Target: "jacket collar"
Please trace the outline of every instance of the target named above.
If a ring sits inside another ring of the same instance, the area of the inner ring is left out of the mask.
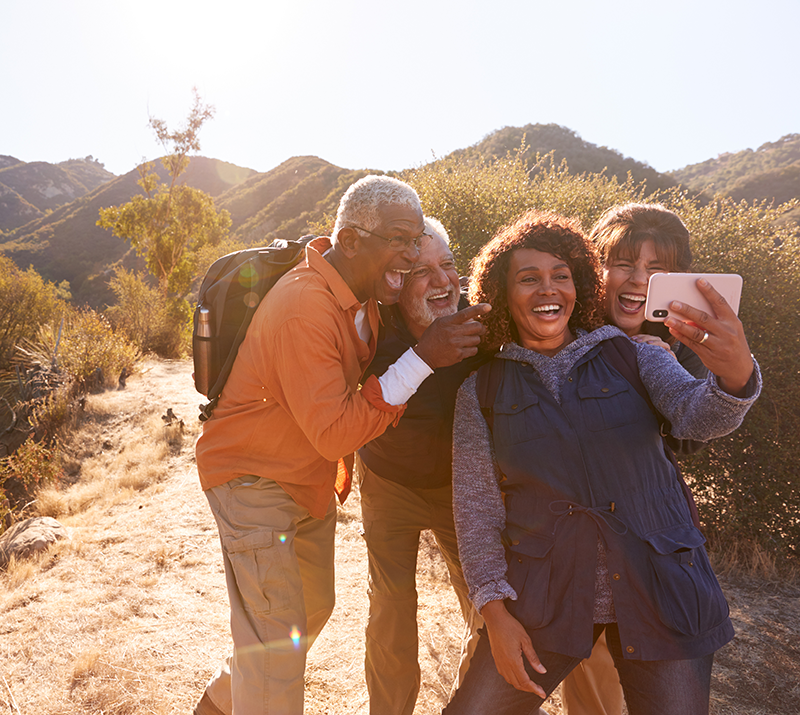
[[[341,308],[345,311],[353,309],[357,310],[361,304],[345,281],[335,268],[325,259],[323,254],[333,246],[330,237],[318,237],[310,242],[306,247],[306,263],[308,267],[320,274],[328,285],[332,293],[339,303]]]
[[[590,332],[578,328],[576,339],[552,358],[559,358],[566,353],[574,353],[576,360],[583,356],[603,341],[619,335],[626,335],[619,329],[609,324]],[[513,341],[502,345],[496,356],[500,358],[520,362],[530,362],[542,357],[540,353],[526,349]]]

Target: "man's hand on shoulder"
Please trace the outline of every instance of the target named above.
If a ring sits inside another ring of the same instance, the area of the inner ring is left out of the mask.
[[[425,331],[414,348],[415,353],[434,369],[455,364],[468,357],[474,356],[477,352],[481,337],[486,331],[485,326],[477,319],[491,310],[491,306],[485,302],[466,308],[454,314],[436,319]]]

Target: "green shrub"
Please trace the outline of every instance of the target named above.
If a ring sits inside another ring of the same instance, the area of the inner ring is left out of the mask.
[[[59,448],[55,444],[50,446],[29,437],[14,454],[0,460],[0,531],[3,531],[2,524],[8,524],[10,516],[19,512],[34,499],[38,490],[45,486],[58,483],[62,475],[62,466]]]
[[[57,286],[44,280],[32,267],[25,271],[20,270],[12,260],[0,254],[0,370],[8,369],[13,359],[16,345],[24,339],[34,339],[40,326],[47,323],[56,322],[66,309],[66,304],[62,298],[68,286]]]
[[[451,157],[402,174],[402,178],[417,188],[425,213],[440,219],[451,234],[460,272],[464,273],[477,250],[498,228],[529,207],[550,210],[578,218],[587,231],[607,207],[630,201],[660,201],[680,215],[691,232],[696,271],[740,273],[745,281],[740,313],[749,344],[762,369],[765,389],[737,433],[716,441],[700,453],[684,461],[684,470],[695,492],[707,536],[715,546],[741,552],[766,550],[781,563],[794,562],[800,554],[800,440],[800,327],[800,244],[795,223],[781,224],[785,216],[798,212],[797,201],[775,207],[717,198],[704,206],[676,188],[665,192],[648,192],[645,183],[620,182],[603,174],[571,175],[566,164],[554,165],[548,157],[540,158],[529,176],[517,151],[494,163],[471,156]]]
[[[129,375],[139,357],[139,351],[121,332],[115,331],[106,317],[90,308],[84,308],[71,312],[66,321],[57,354],[57,365],[71,376],[81,385],[87,387],[98,387],[115,386],[123,369]],[[55,346],[55,333],[52,329],[42,333]]]
[[[166,298],[158,288],[150,284],[145,276],[119,268],[109,284],[118,302],[106,310],[106,314],[116,329],[143,353],[153,353],[166,358],[180,357],[185,351],[187,340],[185,333],[185,310],[175,314],[174,303],[186,301]]]
[[[441,221],[449,233],[451,247],[460,273],[465,275],[470,260],[499,228],[533,205],[533,197],[527,169],[519,151],[510,153],[503,160],[489,161],[479,157],[469,158],[450,156],[419,168],[404,172],[399,177],[413,186],[419,195],[424,213]]]
[[[761,367],[764,385],[762,395],[748,414],[742,427],[734,434],[713,443],[710,448],[686,461],[684,468],[693,485],[709,539],[721,544],[740,540],[765,549],[782,560],[789,556],[800,557],[800,482],[797,465],[800,461],[800,446],[796,437],[800,430],[800,243],[792,228],[776,226],[780,216],[795,205],[791,203],[776,208],[719,198],[703,208],[683,196],[675,196],[671,206],[683,217],[692,235],[696,271],[741,273],[744,285],[740,313],[750,347]]]
[[[461,275],[467,273],[469,262],[482,246],[502,227],[530,208],[551,211],[580,219],[587,230],[608,206],[632,200],[642,200],[646,193],[645,183],[635,184],[630,178],[622,183],[603,174],[571,175],[565,161],[555,165],[551,155],[538,156],[530,172],[523,157],[526,150],[524,143],[518,150],[508,153],[504,159],[493,161],[473,155],[452,155],[417,169],[406,171],[400,176],[417,190],[424,213],[440,220],[450,234],[451,246]]]
[[[59,325],[42,325],[35,340],[27,340],[18,346],[18,355],[16,363],[17,400],[24,402],[42,397],[56,387],[71,382],[77,383],[73,391],[77,394],[105,387],[115,386],[121,373],[130,374],[140,356],[139,351],[121,332],[115,331],[106,317],[89,308],[69,310]],[[31,390],[26,388],[26,375],[38,375],[42,386]]]

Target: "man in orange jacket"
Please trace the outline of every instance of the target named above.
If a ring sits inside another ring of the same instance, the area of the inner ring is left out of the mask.
[[[434,368],[450,365],[476,353],[483,327],[475,318],[490,309],[485,305],[474,306],[435,321],[419,340],[380,376],[371,375],[359,389],[360,379],[375,353],[379,303],[396,303],[406,275],[428,241],[418,197],[410,186],[386,176],[368,176],[352,185],[341,199],[332,238],[317,238],[307,247],[305,260],[275,284],[259,305],[212,418],[205,423],[196,451],[200,479],[219,529],[231,609],[233,654],[211,679],[195,711],[196,715],[302,714],[305,654],[330,615],[334,602],[333,556],[335,521],[334,485],[343,500],[350,485],[337,462],[377,436],[400,417],[407,400]]]

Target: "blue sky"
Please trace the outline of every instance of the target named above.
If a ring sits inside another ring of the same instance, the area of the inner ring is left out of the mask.
[[[147,124],[150,114],[178,128],[191,106],[193,85],[217,113],[201,132],[202,154],[265,172],[292,156],[312,154],[347,168],[404,169],[475,143],[499,127],[551,122],[568,127],[585,139],[666,171],[800,132],[800,4],[797,0],[632,2],[627,0],[451,2],[408,0],[403,2],[287,0],[280,2],[151,0],[123,3],[116,0],[6,0],[1,5],[0,152],[25,161],[58,161],[92,155],[117,175],[132,170],[141,159],[156,159],[162,152]]]

